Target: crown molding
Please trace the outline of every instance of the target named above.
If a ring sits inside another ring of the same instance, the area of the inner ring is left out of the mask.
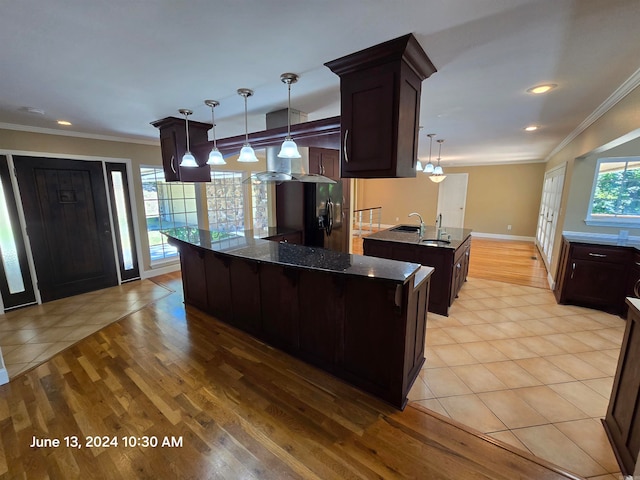
[[[64,136],[87,139],[137,144],[155,146],[160,146],[159,137],[157,140],[133,138],[115,136],[94,134],[72,131],[64,131],[56,129],[30,126],[0,122],[0,130],[10,130],[51,135]]]
[[[548,161],[590,126],[607,112],[615,105],[636,88],[640,85],[640,69],[638,69],[624,82],[598,107],[561,142],[547,156],[544,161]]]

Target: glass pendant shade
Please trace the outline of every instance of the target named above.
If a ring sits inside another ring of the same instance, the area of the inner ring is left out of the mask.
[[[255,154],[254,149],[249,145],[251,144],[245,143],[241,150],[238,158],[238,162],[248,163],[251,162],[257,162],[259,161]]]
[[[280,151],[277,156],[281,158],[301,158],[301,154],[299,152],[296,144],[291,138],[287,138],[283,143]]]
[[[253,91],[249,89],[245,88],[237,89],[237,93],[244,98],[245,122],[245,142],[241,150],[238,158],[238,162],[248,163],[257,162],[259,161],[255,154],[255,153],[249,142],[248,137],[247,109],[247,98],[253,95]]]
[[[422,164],[420,160],[418,160],[416,164],[416,170],[418,171],[422,171],[423,169],[423,168]]]
[[[214,147],[209,154],[208,160],[207,163],[209,165],[225,165],[226,163],[221,153],[218,149]]]
[[[438,165],[434,168],[433,173],[436,175],[441,175],[443,174],[443,170],[441,166],[439,165]]]
[[[215,115],[214,111],[215,107],[219,106],[219,102],[215,100],[205,100],[204,103],[211,108],[212,118],[212,125],[213,147],[209,154],[207,164],[210,165],[225,165],[226,163],[222,155],[217,148],[216,135],[215,127],[216,129]]]
[[[434,166],[430,161],[425,167],[423,171],[425,173],[433,173],[434,171]]]
[[[282,144],[281,149],[277,156],[281,158],[301,158],[301,155],[296,144],[293,140],[290,133],[291,127],[291,84],[297,82],[298,78],[298,75],[293,73],[285,73],[281,75],[281,81],[288,85],[288,98],[287,121],[287,136]]]
[[[446,177],[446,175],[441,174],[437,175],[432,175],[428,178],[435,183],[439,183],[443,181]]]
[[[199,166],[195,158],[190,151],[189,127],[188,120],[188,116],[194,113],[188,109],[180,109],[179,112],[184,115],[185,119],[186,141],[186,152],[183,156],[180,165],[182,167],[194,168]]]
[[[198,165],[196,161],[194,156],[190,153],[192,152],[187,151],[183,156],[180,165],[182,167],[198,167]]]

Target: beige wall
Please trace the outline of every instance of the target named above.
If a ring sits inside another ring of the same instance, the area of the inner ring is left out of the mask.
[[[32,154],[63,158],[71,156],[80,156],[86,159],[126,159],[131,161],[131,180],[134,186],[135,208],[139,217],[135,220],[141,246],[141,270],[148,275],[151,270],[148,241],[146,234],[146,223],[144,213],[144,201],[141,187],[140,166],[161,166],[162,162],[159,144],[155,145],[140,144],[116,141],[90,139],[68,136],[0,129],[0,154]],[[263,158],[259,164],[240,164],[236,162],[235,157],[227,160],[227,166],[216,167],[217,170],[250,171],[259,171],[264,169],[266,164]]]
[[[544,163],[530,163],[489,166],[459,167],[444,167],[446,173],[468,173],[468,183],[464,226],[480,233],[534,237],[536,228],[545,168]],[[418,174],[417,178],[399,179],[374,179],[357,181],[357,209],[382,206],[382,224],[414,223],[416,219],[407,219],[409,212],[418,211],[423,217],[426,224],[433,224],[437,215],[438,185],[430,181],[426,174]],[[507,230],[508,224],[512,225],[512,231]]]
[[[584,221],[586,217],[594,178],[597,159],[601,157],[614,156],[640,155],[640,87],[637,87],[551,158],[546,165],[547,171],[563,163],[567,165],[560,215],[552,255],[551,276],[555,278],[557,267],[557,259],[561,242],[562,231],[571,231],[606,234],[618,234],[620,229],[611,227],[588,226]],[[633,236],[640,235],[640,229],[626,229]]]

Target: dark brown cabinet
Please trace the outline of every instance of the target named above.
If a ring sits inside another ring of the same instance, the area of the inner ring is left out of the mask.
[[[450,307],[466,280],[469,267],[471,237],[469,236],[456,248],[432,247],[415,243],[396,242],[389,240],[378,239],[375,234],[363,238],[363,251],[365,255],[417,263],[435,268],[430,288],[428,311],[447,316]]]
[[[561,248],[558,272],[554,292],[558,303],[580,305],[619,314],[623,311],[628,269],[632,256],[632,250],[626,247],[607,246],[570,242],[563,238],[563,244]]]
[[[151,123],[155,127],[160,129],[161,152],[166,182],[176,181],[189,182],[210,182],[210,168],[206,163],[207,159],[192,150],[197,162],[201,166],[187,168],[178,166],[186,150],[186,129],[184,119],[168,117]],[[210,124],[189,121],[190,145],[206,143],[208,139],[207,132],[211,128]]]
[[[610,400],[607,412],[604,421],[604,425],[617,458],[620,463],[621,470],[624,475],[634,475],[640,447],[640,371],[638,367],[640,356],[640,301],[635,300],[635,307],[632,303],[634,300],[628,300],[629,308],[629,313]]]
[[[181,240],[169,239],[180,251],[185,302],[213,315],[217,318],[293,355],[321,368],[385,400],[398,408],[404,408],[407,395],[424,362],[424,353],[429,285],[432,269],[423,267],[405,281],[356,275],[305,266],[301,267],[246,258],[197,246]],[[276,257],[291,255],[292,250],[304,247],[272,243],[268,248],[276,253]],[[302,249],[298,255],[310,253]]]
[[[338,181],[340,180],[339,152],[337,150],[320,148],[309,148],[309,173],[322,175]]]
[[[627,282],[626,295],[632,297],[640,298],[640,252],[636,252],[633,257],[630,269]]]
[[[421,86],[423,80],[437,71],[413,35],[404,36],[324,64],[340,77],[341,93],[341,177],[346,178],[372,178],[415,177],[416,173]]]

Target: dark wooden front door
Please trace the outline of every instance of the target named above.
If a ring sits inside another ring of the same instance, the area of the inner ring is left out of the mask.
[[[26,219],[28,233],[34,260],[40,294],[43,302],[117,285],[117,274],[104,179],[101,162],[15,156],[14,161]]]

